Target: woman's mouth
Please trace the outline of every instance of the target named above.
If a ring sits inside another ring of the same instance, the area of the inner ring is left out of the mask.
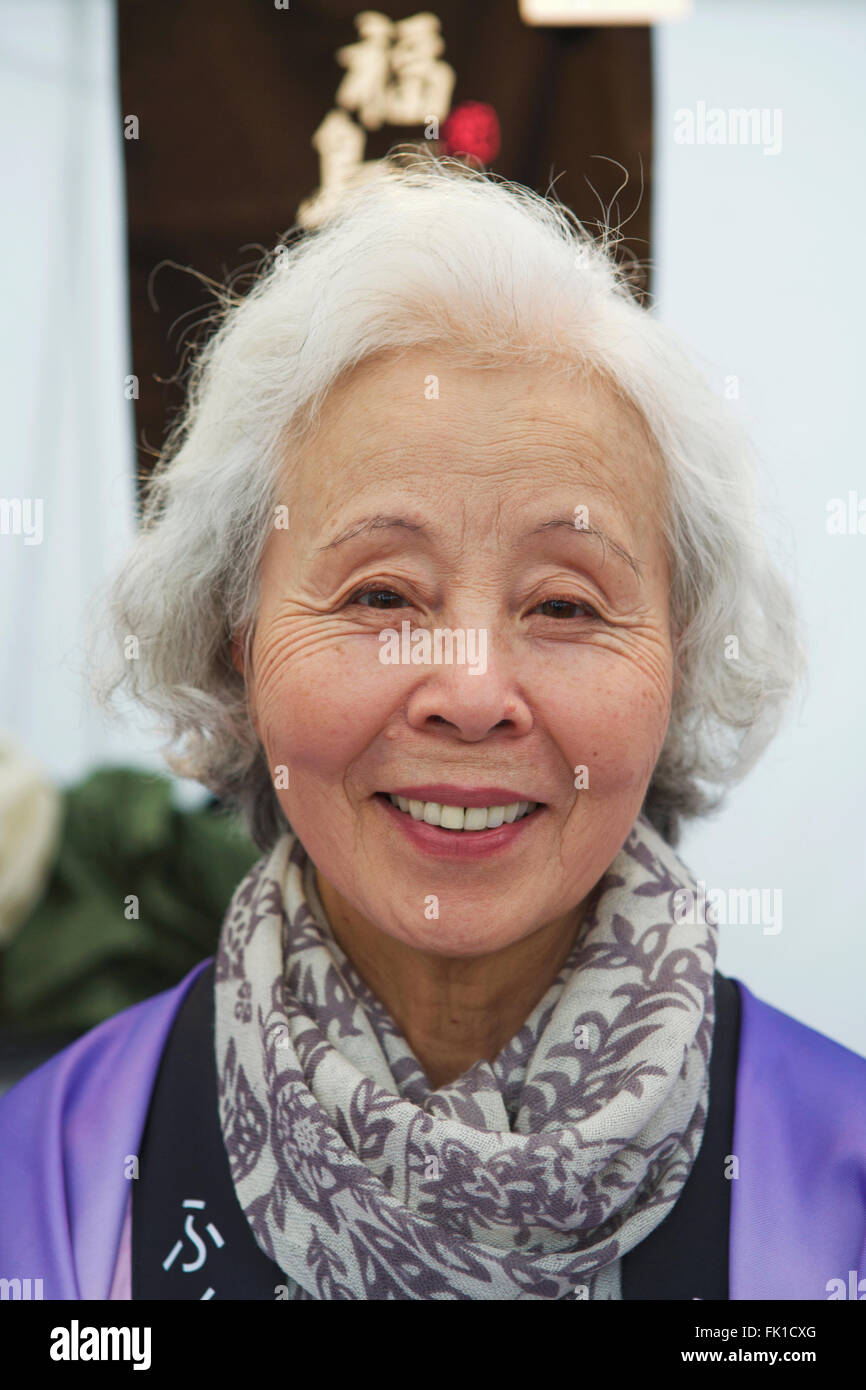
[[[476,833],[491,828],[497,828],[504,824],[511,824],[535,810],[538,803],[523,801],[485,807],[445,805],[434,801],[420,801],[390,794],[383,794],[404,813],[410,815],[413,820],[451,831]]]
[[[507,847],[541,816],[544,808],[543,803],[524,801],[486,806],[465,806],[418,800],[383,792],[375,795],[374,800],[378,801],[394,824],[419,848],[433,854],[462,857],[488,854]]]

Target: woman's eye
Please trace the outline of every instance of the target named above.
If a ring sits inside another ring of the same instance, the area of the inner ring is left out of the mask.
[[[370,585],[355,592],[347,601],[347,605],[357,604],[375,609],[407,606],[407,600],[399,593],[383,585]],[[593,606],[585,602],[563,597],[555,597],[539,603],[538,608],[549,610],[545,616],[563,620],[570,620],[583,616],[600,621],[600,615]]]
[[[386,607],[405,606],[405,601],[401,595],[383,586],[368,586],[352,595],[349,600],[349,604],[355,603],[370,607]],[[368,603],[361,602],[368,598],[374,599],[378,602]],[[390,599],[395,599],[396,603],[389,602]],[[385,600],[380,605],[379,600]]]
[[[553,610],[545,616],[568,620],[578,616],[587,616],[600,621],[600,616],[596,609],[586,602],[574,600],[563,597],[556,597],[544,601],[537,606],[541,609],[545,608]],[[565,610],[583,610],[578,613],[570,612]]]

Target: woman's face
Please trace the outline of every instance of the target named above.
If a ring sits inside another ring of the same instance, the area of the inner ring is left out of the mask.
[[[668,603],[669,577],[661,529],[662,469],[638,414],[599,379],[555,376],[537,365],[467,370],[436,347],[371,358],[342,379],[326,399],[319,430],[286,480],[285,512],[268,539],[263,560],[261,599],[247,679],[250,706],[286,816],[317,866],[320,886],[343,911],[418,949],[453,956],[480,955],[507,947],[571,911],[587,897],[621,846],[640,808],[668,726],[674,669]],[[532,815],[483,830],[443,828],[431,803],[475,809],[521,802],[539,803]],[[424,804],[420,822],[389,801],[396,792]],[[387,647],[379,637],[388,629],[399,634]]]

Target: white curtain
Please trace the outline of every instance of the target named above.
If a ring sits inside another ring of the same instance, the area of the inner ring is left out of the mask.
[[[143,732],[103,720],[87,695],[83,625],[97,588],[116,567],[134,532],[133,404],[124,396],[124,379],[132,372],[127,315],[122,116],[119,104],[114,0],[0,0],[0,160],[4,214],[0,221],[2,437],[0,472],[0,731],[15,738],[57,784],[75,780],[100,762],[131,762],[160,769],[161,761]]]

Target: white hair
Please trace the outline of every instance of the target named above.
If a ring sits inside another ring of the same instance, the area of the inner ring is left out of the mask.
[[[593,237],[564,206],[503,178],[469,169],[459,161],[416,154],[409,162],[393,155],[375,176],[349,190],[331,219],[313,233],[293,232],[266,261],[246,297],[224,294],[220,325],[192,366],[185,413],[173,430],[153,476],[139,535],[109,597],[107,659],[93,684],[104,705],[121,687],[159,719],[169,765],[244,811],[254,840],[265,850],[287,826],[248,711],[244,681],[231,661],[232,634],[253,632],[258,601],[260,560],[287,462],[315,430],[326,395],[339,376],[373,353],[436,342],[475,366],[526,362],[598,371],[637,408],[656,442],[667,480],[664,537],[671,564],[671,609],[679,673],[667,734],[648,789],[643,811],[672,843],[678,842],[681,818],[705,814],[721,802],[726,787],[742,777],[772,737],[804,663],[792,596],[768,552],[758,519],[754,462],[731,409],[632,291],[627,274],[616,266],[609,230]],[[123,644],[137,638],[137,659],[129,660]]]

